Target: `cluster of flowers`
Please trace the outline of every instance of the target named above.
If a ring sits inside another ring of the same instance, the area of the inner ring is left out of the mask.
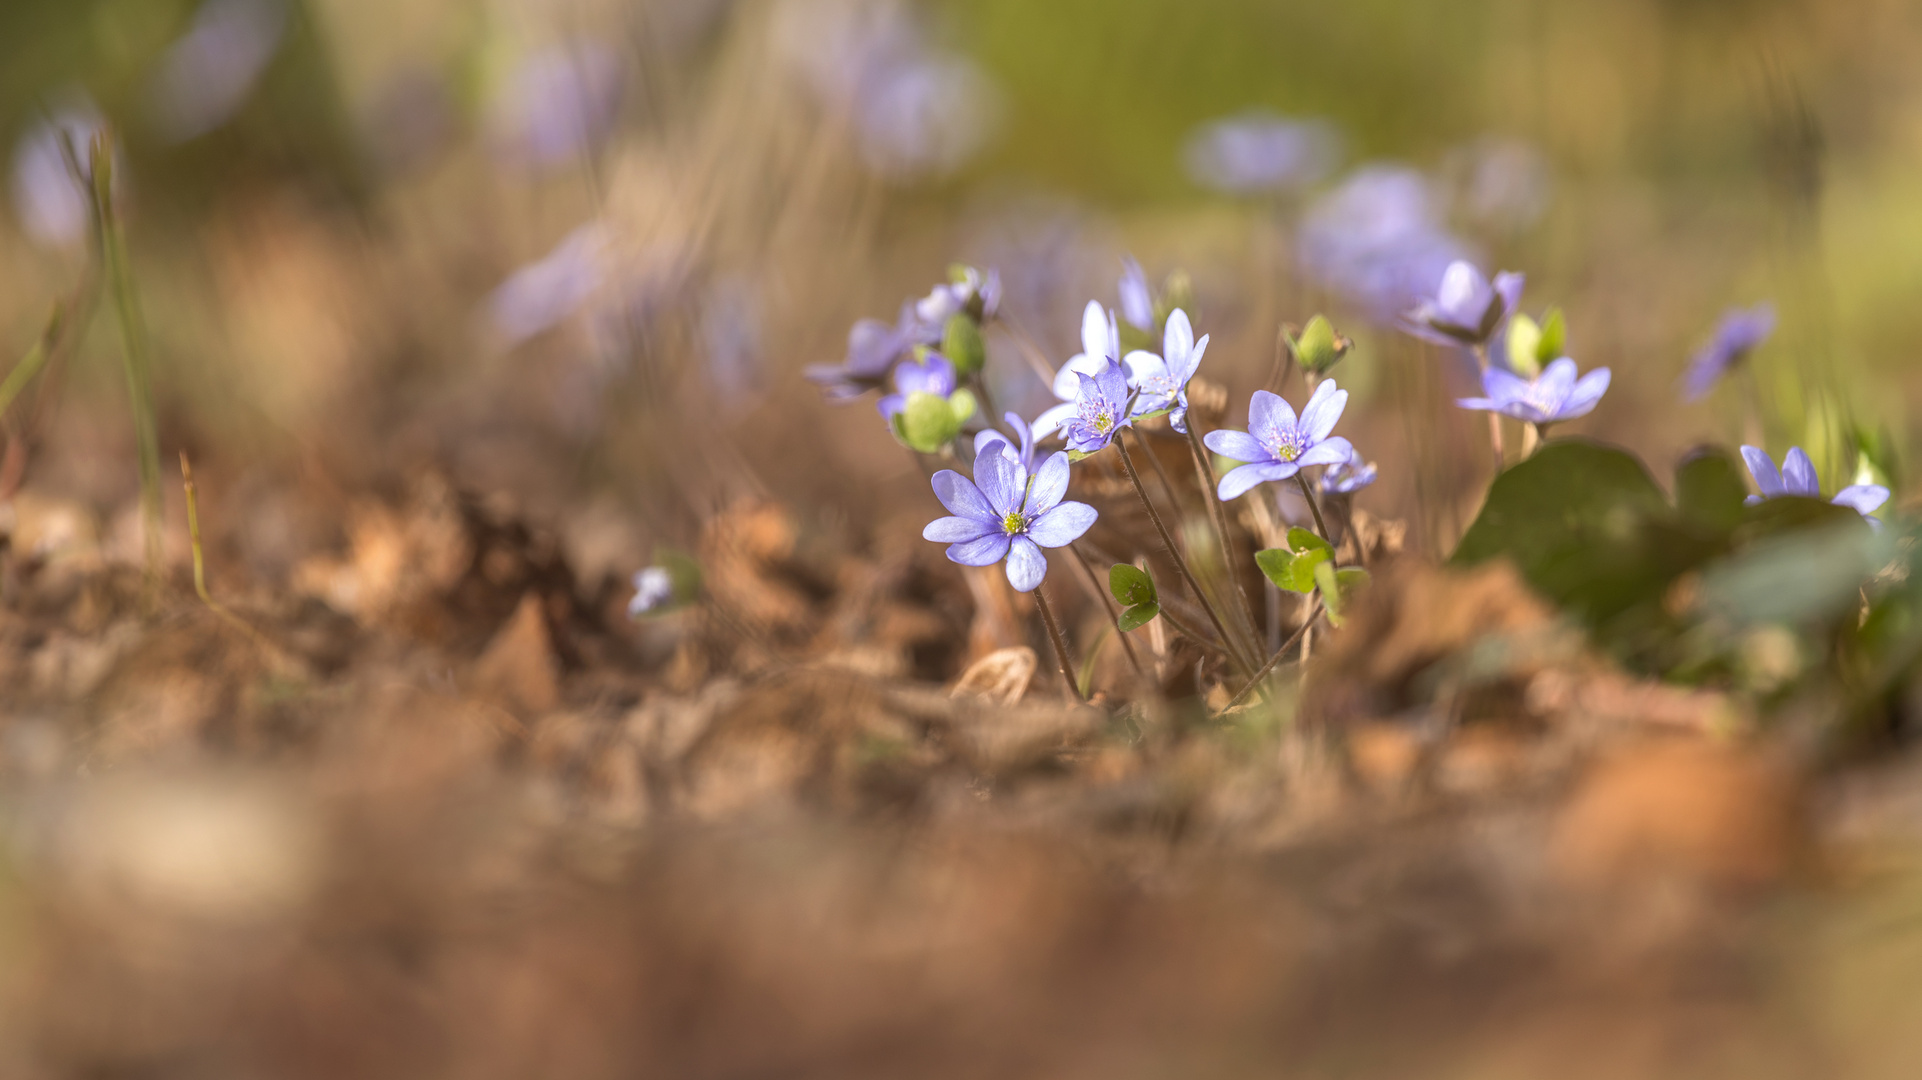
[[[1196,338],[1188,312],[1155,297],[1138,265],[1130,258],[1118,288],[1122,319],[1151,340],[1159,322],[1161,349],[1123,349],[1118,316],[1099,301],[1089,301],[1082,316],[1081,351],[1061,365],[1050,387],[1060,401],[1029,422],[1016,413],[1004,413],[1005,430],[983,425],[974,433],[972,477],[947,468],[932,475],[932,492],[949,513],[924,528],[925,539],[945,544],[951,561],[976,568],[1002,563],[1011,586],[1024,593],[1040,587],[1048,568],[1041,549],[1067,547],[1098,521],[1094,507],[1066,499],[1073,464],[1115,446],[1151,517],[1155,512],[1119,439],[1123,430],[1158,416],[1191,440],[1188,389],[1207,351],[1209,337]],[[981,329],[997,317],[1002,290],[996,273],[956,266],[948,281],[903,306],[894,324],[865,319],[852,327],[845,363],[807,370],[830,401],[847,401],[879,389],[878,412],[901,443],[920,453],[948,453],[974,412],[985,354]],[[1401,314],[1399,326],[1423,340],[1472,352],[1479,364],[1483,394],[1457,400],[1460,407],[1513,418],[1542,431],[1594,411],[1610,385],[1607,367],[1583,374],[1564,350],[1563,316],[1551,309],[1539,322],[1520,311],[1523,275],[1503,272],[1490,279],[1465,260],[1448,265],[1435,292]],[[1214,495],[1225,503],[1268,483],[1293,480],[1304,498],[1346,498],[1377,480],[1378,470],[1335,432],[1350,395],[1326,375],[1348,347],[1320,316],[1288,341],[1313,390],[1299,413],[1279,394],[1257,389],[1249,401],[1247,430],[1218,429],[1199,437],[1209,450],[1235,464],[1218,478]],[[1705,388],[1767,337],[1774,316],[1765,308],[1733,315],[1692,365],[1689,389]],[[1762,498],[1820,494],[1806,453],[1792,449],[1781,472],[1761,449],[1742,448]],[[1885,487],[1857,484],[1834,499],[1867,515],[1888,498]],[[664,574],[637,579],[638,606],[667,600]],[[1061,447],[1037,460],[1041,443],[1058,439]],[[1312,486],[1303,470],[1322,469]]]

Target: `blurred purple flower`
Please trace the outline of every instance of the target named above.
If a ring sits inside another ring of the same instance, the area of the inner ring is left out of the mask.
[[[977,457],[990,446],[998,447],[1001,454],[1025,468],[1032,468],[1035,449],[1035,437],[1031,428],[1015,412],[1004,413],[1004,420],[1014,433],[1019,445],[1014,444],[1000,431],[990,428],[978,432],[975,438],[975,448]]]
[[[89,230],[91,196],[83,180],[72,173],[63,148],[63,139],[70,141],[83,174],[89,167],[88,158],[93,140],[106,123],[90,102],[78,98],[57,109],[49,118],[26,131],[16,145],[13,161],[12,196],[15,212],[29,239],[46,248],[73,248],[85,241]],[[114,172],[116,195],[120,193],[123,173],[116,156]]]
[[[946,554],[951,561],[968,566],[988,566],[1006,559],[1007,580],[1019,592],[1030,592],[1043,582],[1047,566],[1041,547],[1058,548],[1073,543],[1093,525],[1099,515],[1090,505],[1063,500],[1070,480],[1069,458],[1065,452],[1055,452],[1031,476],[1025,467],[992,448],[977,454],[972,481],[949,469],[936,473],[932,480],[933,491],[952,516],[937,519],[924,528],[924,539],[950,544]]]
[[[1130,413],[1131,395],[1125,371],[1118,362],[1110,360],[1095,376],[1077,375],[1080,387],[1075,404],[1075,415],[1064,427],[1062,431],[1068,449],[1081,454],[1091,454],[1105,448],[1121,429],[1133,425]]]
[[[937,284],[927,296],[915,304],[915,315],[924,332],[932,336],[926,343],[938,341],[949,319],[966,311],[977,310],[981,322],[992,320],[998,308],[1002,289],[999,273],[992,268],[984,274],[974,267],[960,267],[958,271],[959,280]]]
[[[1258,110],[1210,123],[1196,132],[1186,147],[1185,160],[1189,176],[1200,185],[1229,194],[1244,195],[1298,188],[1312,184],[1329,175],[1339,155],[1339,138],[1333,126],[1321,120],[1291,120]]]
[[[1124,271],[1118,283],[1118,289],[1121,317],[1131,325],[1138,329],[1151,332],[1154,324],[1154,308],[1152,294],[1141,266],[1131,255],[1124,258]]]
[[[1404,329],[1418,337],[1438,344],[1477,345],[1487,342],[1496,332],[1506,317],[1517,309],[1524,283],[1523,275],[1510,272],[1498,273],[1491,284],[1474,265],[1464,260],[1457,260],[1447,266],[1434,297],[1421,299],[1404,317]]]
[[[1612,376],[1608,368],[1599,368],[1577,379],[1577,365],[1571,358],[1563,357],[1551,362],[1535,379],[1525,379],[1499,366],[1491,365],[1482,374],[1485,397],[1458,399],[1457,404],[1465,409],[1495,412],[1538,425],[1545,425],[1578,418],[1592,411],[1608,388]]]
[[[1101,373],[1110,361],[1119,361],[1121,354],[1119,336],[1113,313],[1105,310],[1099,302],[1090,300],[1084,309],[1081,333],[1082,351],[1065,362],[1056,374],[1051,387],[1055,395],[1062,403],[1043,412],[1034,423],[1036,438],[1046,438],[1066,424],[1077,414],[1077,402],[1081,394],[1081,376],[1092,376]]]
[[[210,132],[228,121],[243,104],[278,49],[288,20],[282,0],[208,0],[200,6],[187,32],[166,49],[151,80],[152,101],[159,130],[171,141],[185,141]]]
[[[738,408],[751,401],[760,382],[761,331],[759,298],[751,282],[741,277],[728,277],[716,282],[706,293],[700,315],[700,333],[706,356],[708,377],[719,398],[731,408]]]
[[[1280,396],[1261,389],[1253,394],[1250,405],[1248,431],[1221,429],[1209,433],[1203,441],[1210,450],[1231,460],[1245,463],[1223,475],[1218,486],[1219,500],[1233,500],[1263,482],[1288,479],[1304,468],[1346,461],[1354,452],[1346,438],[1329,436],[1345,408],[1349,393],[1339,389],[1331,378],[1319,383],[1298,419],[1292,407]]]
[[[488,303],[492,321],[508,346],[517,345],[552,328],[581,308],[603,285],[607,277],[608,239],[604,227],[591,223],[573,231],[546,256],[515,271],[493,293]]]
[[[951,173],[983,147],[997,120],[998,96],[988,77],[971,61],[932,46],[911,9],[905,4],[874,0],[870,2],[788,3],[777,9],[776,40],[789,62],[802,71],[829,106],[849,116],[862,163],[879,175],[900,179]]]
[[[1170,313],[1164,332],[1164,352],[1161,356],[1142,350],[1131,351],[1125,359],[1130,384],[1140,392],[1133,411],[1136,418],[1166,410],[1170,412],[1170,422],[1176,430],[1185,434],[1186,387],[1196,373],[1209,341],[1207,334],[1196,342],[1188,317],[1184,311],[1176,309]]]
[[[1467,248],[1440,225],[1437,201],[1426,176],[1406,167],[1377,164],[1354,172],[1337,189],[1310,205],[1304,215],[1299,236],[1300,261],[1308,276],[1364,305],[1376,320],[1390,323],[1438,285],[1448,264],[1466,256]]]
[[[1776,326],[1776,313],[1769,303],[1764,302],[1748,309],[1732,309],[1724,314],[1710,342],[1693,356],[1683,378],[1685,400],[1694,401],[1704,397],[1721,377],[1746,359],[1749,354],[1769,338]]]
[[[916,317],[913,303],[905,303],[894,326],[872,319],[863,319],[856,322],[849,334],[846,361],[840,365],[812,365],[804,369],[804,376],[821,387],[824,397],[831,401],[846,401],[885,384],[895,365],[915,344],[922,343],[923,328]]]
[[[675,591],[673,578],[669,570],[658,566],[650,566],[635,574],[633,580],[635,594],[628,606],[629,618],[637,618],[644,614],[664,608],[673,602]]]
[[[896,391],[877,400],[877,407],[883,419],[891,425],[894,416],[906,408],[908,396],[917,393],[927,393],[945,399],[954,394],[957,384],[954,368],[946,358],[935,352],[927,352],[922,358],[904,360],[893,368],[893,375]]]
[[[549,47],[530,55],[509,75],[493,103],[488,122],[499,147],[510,155],[540,167],[562,164],[592,151],[612,132],[617,117],[624,78],[620,54],[611,46],[595,40],[578,40],[567,44]]]
[[[1740,451],[1760,492],[1744,500],[1750,506],[1768,499],[1787,496],[1821,499],[1819,483],[1811,461],[1801,447],[1791,447],[1779,473],[1771,456],[1759,448],[1743,445]],[[1888,500],[1890,493],[1889,488],[1873,484],[1856,484],[1842,490],[1830,502],[1853,509],[1875,524],[1880,525],[1870,515]]]
[[[1461,206],[1468,216],[1479,223],[1511,229],[1523,228],[1538,221],[1548,206],[1551,183],[1549,164],[1538,149],[1524,141],[1507,138],[1485,138],[1455,153],[1454,158],[1462,173]]]
[[[1379,475],[1375,463],[1364,461],[1360,454],[1351,448],[1347,457],[1330,465],[1321,475],[1318,486],[1323,495],[1346,496],[1373,484]]]

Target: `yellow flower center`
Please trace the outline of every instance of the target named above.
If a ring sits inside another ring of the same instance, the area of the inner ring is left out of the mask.
[[[1009,511],[1002,520],[1002,528],[1007,535],[1016,535],[1022,532],[1026,525],[1026,519],[1017,511]]]
[[[1093,422],[1093,426],[1097,434],[1105,435],[1114,427],[1113,417],[1105,410],[1096,415]]]

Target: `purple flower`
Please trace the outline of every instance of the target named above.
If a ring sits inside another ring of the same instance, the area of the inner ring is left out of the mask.
[[[1075,402],[1075,416],[1061,429],[1069,450],[1085,455],[1104,449],[1123,427],[1131,426],[1131,393],[1124,370],[1119,363],[1110,360],[1104,369],[1095,376],[1079,375],[1080,391]]]
[[[1733,309],[1724,314],[1710,342],[1693,356],[1683,379],[1685,400],[1694,401],[1704,396],[1724,374],[1746,359],[1749,354],[1768,339],[1776,325],[1776,313],[1771,305],[1765,302],[1748,309]]]
[[[880,414],[891,425],[894,416],[906,408],[908,396],[917,393],[926,393],[945,399],[954,394],[957,384],[953,365],[939,353],[927,352],[923,358],[905,360],[892,370],[897,393],[884,396],[876,403]]]
[[[1053,394],[1063,403],[1044,411],[1034,422],[1036,438],[1045,438],[1064,426],[1077,414],[1081,387],[1080,377],[1098,375],[1111,362],[1121,359],[1119,335],[1113,313],[1105,310],[1099,302],[1091,300],[1084,309],[1081,333],[1083,351],[1070,358],[1057,372],[1052,385]]]
[[[1197,131],[1186,146],[1185,161],[1189,175],[1196,183],[1227,194],[1246,195],[1310,185],[1329,173],[1339,152],[1339,139],[1331,125],[1319,120],[1289,120],[1258,110],[1210,123]]]
[[[932,331],[934,341],[938,340],[949,319],[965,312],[975,312],[978,320],[984,322],[992,319],[997,311],[1001,295],[1001,284],[998,272],[991,269],[984,275],[974,267],[958,267],[954,272],[954,280],[940,284],[914,306],[915,316],[923,327]]]
[[[597,41],[585,40],[537,51],[512,72],[494,105],[488,122],[501,149],[539,167],[563,164],[594,149],[614,128],[622,91],[623,75],[620,56],[613,47]]]
[[[1280,396],[1264,390],[1255,392],[1250,403],[1248,432],[1224,429],[1211,432],[1203,440],[1210,450],[1232,460],[1247,463],[1229,471],[1218,483],[1218,497],[1224,502],[1238,497],[1262,482],[1292,478],[1303,468],[1346,461],[1354,452],[1347,439],[1329,436],[1345,407],[1349,394],[1337,388],[1332,378],[1319,383],[1298,419],[1292,407]]]
[[[168,48],[152,81],[153,99],[163,133],[173,141],[184,141],[212,131],[231,118],[244,102],[278,48],[287,22],[281,0],[208,0],[198,9],[188,32]]]
[[[875,319],[860,319],[850,331],[846,361],[840,365],[811,365],[804,370],[804,376],[821,387],[825,399],[838,402],[850,400],[886,384],[895,364],[916,344],[925,342],[925,330],[916,318],[913,304],[904,304],[896,323],[892,326]]]
[[[988,566],[1005,559],[1007,578],[1017,591],[1028,593],[1040,585],[1048,568],[1041,547],[1058,548],[1074,542],[1096,522],[1097,511],[1084,503],[1062,501],[1069,483],[1069,458],[1065,452],[1055,452],[1032,473],[993,448],[976,455],[973,482],[953,470],[942,470],[931,479],[934,493],[953,516],[937,519],[924,529],[925,540],[948,543],[947,558],[961,565]]]
[[[579,227],[560,242],[548,255],[513,272],[492,294],[488,304],[494,326],[511,347],[547,331],[572,315],[602,288],[607,278],[609,239],[604,227],[596,223]]]
[[[1301,265],[1309,276],[1366,306],[1374,319],[1390,323],[1439,282],[1448,264],[1466,256],[1466,246],[1442,227],[1439,202],[1426,176],[1405,166],[1375,165],[1355,171],[1333,191],[1311,204],[1303,215],[1299,240]]]
[[[1138,392],[1133,416],[1138,418],[1166,411],[1171,412],[1170,421],[1177,431],[1185,433],[1186,387],[1195,374],[1209,341],[1207,334],[1196,342],[1187,314],[1178,308],[1169,314],[1164,332],[1164,353],[1160,356],[1141,350],[1131,351],[1125,359],[1130,383]]]
[[[1540,375],[1530,381],[1492,364],[1482,375],[1485,397],[1458,399],[1457,404],[1466,409],[1495,412],[1539,425],[1546,425],[1580,417],[1592,411],[1608,388],[1611,376],[1608,368],[1597,369],[1577,379],[1577,366],[1571,358],[1562,357],[1549,364]]]
[[[1124,272],[1117,285],[1122,318],[1137,329],[1152,332],[1154,320],[1154,312],[1152,294],[1141,266],[1132,256],[1124,257]]]
[[[989,428],[977,433],[975,440],[975,448],[977,457],[990,446],[998,447],[1001,454],[1025,468],[1032,469],[1035,449],[1035,437],[1030,427],[1015,412],[1004,413],[1004,420],[1016,434],[1018,445],[1012,444],[1002,432]]]
[[[1505,316],[1517,309],[1524,281],[1522,274],[1507,272],[1497,273],[1492,285],[1476,267],[1464,260],[1456,260],[1449,265],[1443,275],[1435,296],[1423,299],[1404,316],[1404,328],[1414,335],[1439,344],[1477,345],[1484,343],[1493,335]]]
[[[1377,478],[1377,466],[1372,462],[1365,462],[1361,455],[1351,449],[1349,455],[1344,459],[1331,464],[1321,475],[1318,486],[1323,495],[1346,496],[1374,483]]]
[[[1791,447],[1778,473],[1773,459],[1762,449],[1744,445],[1740,450],[1760,493],[1747,496],[1746,504],[1753,505],[1768,499],[1787,496],[1822,498],[1819,483],[1810,459],[1800,447]],[[1831,500],[1833,504],[1854,509],[1866,518],[1886,502],[1890,495],[1889,488],[1873,484],[1857,484],[1844,489]]]
[[[635,618],[667,606],[674,601],[675,591],[673,577],[668,569],[658,566],[650,566],[635,574],[633,580],[635,594],[628,606],[629,618]]]
[[[70,141],[83,174],[89,172],[89,150],[96,135],[106,124],[91,102],[79,98],[56,110],[47,120],[29,129],[16,144],[13,160],[12,195],[16,215],[31,241],[48,248],[77,247],[88,235],[91,198],[84,181],[72,175],[63,148],[63,136]],[[114,175],[117,195],[125,172],[116,155]]]

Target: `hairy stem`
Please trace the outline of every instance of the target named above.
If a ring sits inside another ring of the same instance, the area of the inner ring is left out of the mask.
[[[1106,609],[1111,620],[1117,623],[1117,633],[1130,662],[1137,674],[1145,674],[1127,633],[1120,631],[1118,626],[1119,610],[1112,595],[1100,584],[1097,573],[1077,543],[1068,546],[1076,562],[1081,568],[1088,584],[1093,592]]]
[[[1311,510],[1318,534],[1333,547],[1333,542],[1325,523],[1318,502],[1315,497],[1303,474],[1297,471],[1294,478],[1297,482],[1299,489]]]
[[[1500,414],[1490,410],[1487,414],[1490,436],[1490,443],[1495,461],[1496,472],[1500,474],[1505,464],[1504,442]],[[1471,347],[1481,372],[1485,375],[1491,365],[1485,344],[1477,344]]]
[[[1247,635],[1244,644],[1252,655],[1258,655],[1258,633],[1249,599],[1235,570],[1228,540],[1228,523],[1224,506],[1216,495],[1212,474],[1194,416],[1187,417],[1185,435],[1216,543],[1224,575],[1233,589],[1240,605],[1238,612]]]
[[[1116,438],[1113,443],[1142,504],[1188,589],[1193,593],[1223,644],[1225,650],[1236,669],[1244,673],[1250,669],[1249,663],[1236,647],[1236,641],[1227,631],[1222,620],[1184,560],[1167,526],[1147,495],[1138,473],[1122,439]]]
[[[1049,635],[1064,677],[1070,689],[1079,701],[1086,702],[1087,698],[1082,694],[1075,672],[1075,665],[1071,658],[1066,641],[1042,590],[1038,586],[1033,593]]]
[[[1277,649],[1248,682],[1221,710],[1225,712],[1244,700],[1259,687],[1290,649],[1307,634],[1313,624],[1315,616],[1319,613],[1319,603],[1316,608],[1293,635]]]

